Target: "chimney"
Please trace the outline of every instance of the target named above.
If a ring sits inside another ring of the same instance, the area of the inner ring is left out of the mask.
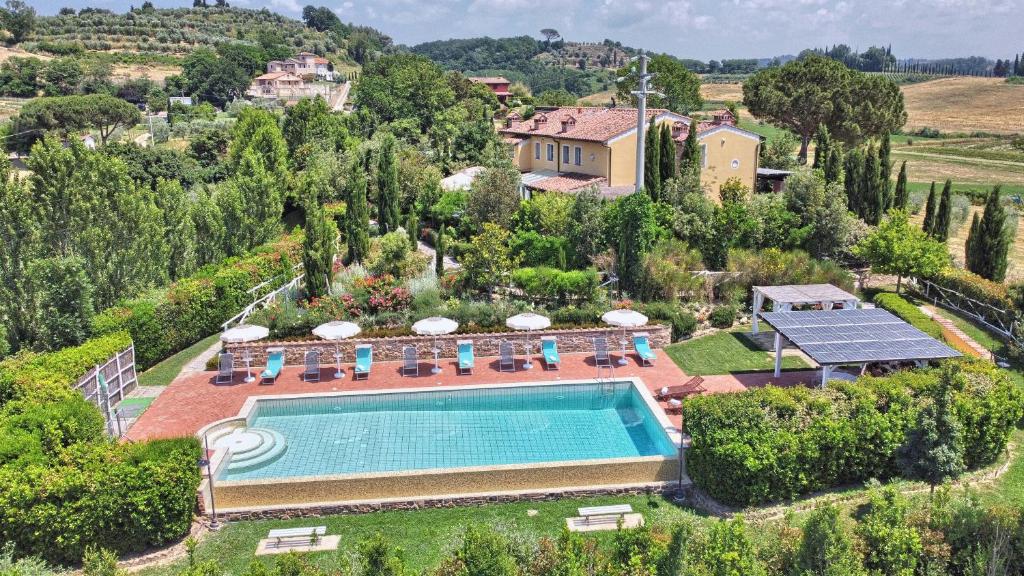
[[[569,116],[561,121],[561,132],[564,133],[569,129],[575,126],[576,122],[575,117]]]
[[[539,129],[541,125],[546,124],[547,120],[547,116],[543,114],[539,114],[534,117],[534,130]]]

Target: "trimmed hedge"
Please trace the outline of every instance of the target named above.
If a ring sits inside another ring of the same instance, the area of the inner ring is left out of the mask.
[[[916,419],[920,395],[938,384],[939,370],[901,372],[885,378],[862,378],[855,383],[834,381],[825,389],[767,387],[734,394],[702,395],[683,402],[683,426],[692,439],[687,455],[689,474],[711,496],[730,505],[748,505],[784,500],[827,488],[900,475],[897,452]],[[956,374],[953,390],[956,415],[964,429],[965,465],[973,469],[994,462],[1007,443],[1010,434],[1024,412],[1024,398],[1005,373],[979,360],[952,361]]]
[[[12,400],[23,399],[39,402],[65,399],[75,394],[71,388],[77,380],[97,364],[102,364],[118,352],[131,346],[132,340],[127,331],[114,331],[104,336],[91,339],[76,347],[71,347],[48,353],[38,353],[23,351],[12,357],[0,361],[0,407]]]
[[[667,302],[650,302],[638,305],[638,310],[652,320],[667,322],[672,326],[672,340],[676,341],[690,337],[696,329],[698,323],[696,317],[691,313],[684,310],[676,304]]]
[[[597,271],[593,269],[584,270],[564,271],[544,266],[533,268],[529,267],[519,268],[512,273],[512,284],[524,291],[529,298],[547,302],[569,303],[573,302],[580,303],[590,302],[594,299],[599,283],[599,277]]]
[[[736,314],[736,310],[735,306],[726,305],[715,307],[712,311],[709,318],[711,325],[716,328],[725,329],[731,328],[735,322]]]
[[[268,280],[291,278],[291,266],[301,252],[301,245],[297,237],[293,235],[263,246],[246,257],[229,259],[218,266],[205,268],[193,276],[178,280],[163,292],[151,294],[128,301],[97,314],[93,319],[92,325],[95,335],[127,330],[135,342],[136,362],[140,369],[145,369],[219,330],[222,323],[236,314],[254,299],[276,288],[273,281],[260,292],[250,294],[248,290]]]
[[[873,299],[875,305],[892,313],[937,340],[943,340],[941,326],[917,307],[897,294],[883,292],[875,295]]]
[[[994,282],[965,270],[948,267],[935,276],[926,279],[942,287],[954,290],[971,298],[990,305],[1000,310],[1012,310],[1017,308],[1005,284]],[[1017,309],[1018,314],[1024,311]]]

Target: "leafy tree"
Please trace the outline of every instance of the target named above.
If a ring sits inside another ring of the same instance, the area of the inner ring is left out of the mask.
[[[88,338],[91,319],[95,310],[93,299],[93,285],[86,271],[86,262],[81,258],[74,256],[58,257],[33,260],[27,267],[28,282],[31,287],[32,301],[31,306],[35,313],[33,339],[37,347],[47,350],[54,350],[80,344]]]
[[[24,97],[35,97],[42,86],[41,81],[46,64],[40,59],[33,57],[21,57],[13,56],[0,64],[0,94],[5,96]]]
[[[404,576],[407,572],[404,561],[404,554],[402,549],[391,544],[382,533],[377,533],[372,537],[360,543],[358,547],[358,555],[362,574],[369,576]]]
[[[700,78],[688,69],[682,62],[668,55],[662,54],[651,56],[648,65],[648,72],[655,74],[649,83],[653,89],[665,95],[664,97],[652,95],[648,97],[647,105],[652,108],[666,108],[674,112],[685,114],[701,109],[703,101],[700,95]],[[630,102],[633,107],[637,105],[636,98],[631,93],[638,84],[638,70],[634,67],[628,66],[618,70],[618,77],[623,79],[617,83],[617,97],[624,102]]]
[[[754,116],[766,119],[797,134],[801,139],[799,159],[806,162],[809,143],[820,125],[827,126],[831,136],[849,144],[856,144],[868,137],[880,137],[901,127],[907,121],[902,94],[894,82],[880,75],[869,75],[851,70],[841,63],[819,55],[812,55],[806,58],[792,61],[782,66],[767,68],[756,73],[743,84],[744,103]],[[836,105],[844,102],[859,102],[858,106]]]
[[[193,202],[191,208],[191,215],[196,235],[196,260],[198,265],[202,266],[220,261],[224,255],[225,236],[227,232],[222,213],[214,197],[207,188],[203,187],[192,191]]]
[[[455,93],[442,69],[425,57],[403,52],[383,56],[364,67],[354,97],[354,103],[357,108],[363,110],[379,124],[405,119],[414,119],[422,133],[427,133],[441,113],[455,104]]]
[[[640,295],[643,291],[643,259],[653,246],[657,236],[657,225],[654,213],[654,205],[649,196],[641,191],[624,197],[617,201],[619,212],[619,233],[617,249],[618,260],[617,265],[619,280],[619,291],[633,295]]]
[[[332,152],[343,149],[348,132],[340,118],[332,115],[326,101],[318,95],[314,98],[304,98],[286,111],[282,127],[282,134],[287,145],[288,155],[294,168],[304,168],[313,148],[322,148]]]
[[[18,140],[28,147],[41,136],[41,132],[52,130],[57,131],[65,135],[83,131],[89,128],[95,128],[99,133],[102,144],[106,144],[108,138],[118,129],[130,127],[141,121],[141,116],[138,109],[126,101],[104,94],[37,98],[22,107],[14,123],[14,133],[28,133]]]
[[[672,137],[672,129],[668,123],[662,123],[659,138],[659,181],[663,184],[676,176],[676,148],[675,143]],[[664,197],[662,192],[658,197]]]
[[[952,199],[951,182],[948,178],[944,185],[935,218],[934,225],[932,231],[932,237],[941,242],[945,242],[948,238],[951,226],[952,204]]]
[[[484,222],[481,233],[471,238],[469,245],[460,258],[462,266],[462,278],[468,287],[483,290],[492,291],[494,287],[507,285],[512,272],[519,266],[519,259],[511,254],[509,246],[510,234],[507,229],[491,222]]]
[[[395,148],[397,144],[394,136],[390,134],[385,134],[378,152],[377,161],[378,219],[381,232],[385,234],[396,230],[400,227],[401,209],[400,211],[401,194],[398,178],[397,158]]]
[[[653,200],[657,201],[660,197],[661,188],[660,171],[660,131],[652,118],[645,133],[644,166],[644,178],[643,187]]]
[[[905,442],[899,451],[898,456],[905,476],[927,481],[933,494],[935,486],[948,480],[957,478],[965,470],[964,449],[961,426],[952,410],[952,380],[955,376],[950,366],[943,368],[937,387],[920,410],[914,425],[907,433]]]
[[[164,223],[164,241],[168,250],[168,276],[173,280],[191,275],[199,266],[197,251],[197,233],[195,221],[192,214],[192,200],[178,181],[159,179],[156,185],[156,201],[162,212]]]
[[[22,42],[26,37],[32,33],[36,25],[36,13],[35,9],[22,0],[7,0],[5,8],[0,9],[0,22],[5,30],[11,35],[10,44],[16,44]]]
[[[229,256],[241,254],[276,237],[280,228],[280,219],[283,212],[284,202],[276,176],[267,170],[260,156],[254,150],[246,149],[242,154],[241,160],[236,174],[221,187],[218,197],[218,202],[227,228],[225,250]]]
[[[78,60],[74,58],[59,58],[48,63],[43,73],[43,89],[46,96],[68,96],[76,93],[83,78],[83,72]]]
[[[867,575],[850,536],[841,519],[839,509],[833,505],[827,505],[815,509],[809,516],[803,528],[803,534],[796,554],[792,574],[802,576],[862,576]]]
[[[459,567],[455,574],[459,576],[515,576],[519,573],[514,559],[509,550],[510,546],[506,538],[488,526],[482,525],[471,525],[466,528],[461,546],[455,550],[455,557]]]
[[[305,220],[302,256],[306,296],[311,299],[330,294],[330,278],[333,273],[333,261],[336,245],[337,231],[334,221],[329,218],[319,200],[317,191],[309,190],[303,195],[307,200],[305,208]]]
[[[316,7],[308,5],[303,8],[302,15],[302,19],[306,26],[322,32],[341,28],[342,22],[334,12],[329,7]]]
[[[220,108],[244,93],[250,83],[250,75],[240,66],[228,58],[221,57],[214,51],[208,48],[196,48],[182,61],[182,74],[185,91],[200,100]]]
[[[907,502],[892,485],[881,489],[877,488],[871,489],[869,510],[858,525],[856,531],[864,543],[865,548],[864,565],[871,574],[883,574],[893,576],[913,576],[922,550],[921,536],[907,521]]]
[[[733,177],[729,179],[720,186],[720,196],[723,204],[742,204],[750,199],[750,189],[743,185],[741,179]]]
[[[40,242],[38,221],[34,212],[32,196],[24,180],[13,176],[9,162],[2,162],[0,166],[0,274],[5,280],[0,283],[0,315],[6,328],[1,336],[6,340],[1,346],[15,351],[24,343],[30,343],[32,335],[33,312],[30,306],[27,266],[41,251],[43,246]]]
[[[1012,233],[1007,225],[1008,219],[1005,208],[1000,201],[1000,186],[995,186],[987,198],[983,216],[980,220],[975,212],[966,248],[966,266],[968,270],[995,282],[1002,282],[1005,278],[1009,248],[1012,242]]]
[[[938,199],[936,192],[935,182],[933,181],[931,184],[925,207],[925,213],[922,226],[923,231],[930,236],[932,236],[934,232],[936,215],[936,211],[938,203]]]
[[[362,263],[368,255],[369,249],[369,209],[367,199],[367,180],[360,161],[352,161],[347,184],[346,234],[349,262]]]
[[[508,161],[488,167],[477,175],[471,186],[466,213],[477,226],[487,223],[494,223],[506,228],[520,204],[519,190],[521,179],[518,169]]]
[[[546,90],[535,96],[534,101],[535,105],[540,106],[554,106],[559,107],[576,105],[577,96],[563,89],[555,89],[553,90]]]
[[[893,199],[892,207],[901,210],[906,210],[909,199],[909,195],[907,187],[907,180],[906,161],[904,160],[901,165],[896,184]]]
[[[758,557],[756,549],[746,534],[745,523],[742,515],[736,515],[731,519],[714,522],[703,540],[692,543],[687,546],[687,574],[705,574],[713,576],[730,576],[734,575],[755,576],[767,576],[767,569]]]
[[[781,170],[793,170],[797,164],[793,155],[793,151],[797,144],[796,137],[788,132],[781,132],[771,138],[761,147],[760,158],[760,163],[763,167]]]
[[[886,133],[882,138],[878,150],[879,172],[879,178],[883,200],[881,214],[893,207],[893,198],[891,178],[891,173],[892,165],[890,156],[891,148],[890,136]]]
[[[565,234],[571,253],[570,263],[573,268],[583,268],[590,265],[593,258],[605,249],[602,233],[602,225],[601,200],[596,189],[591,187],[575,195],[567,223]]]
[[[900,290],[902,278],[908,276],[931,277],[948,265],[949,257],[945,245],[930,238],[922,231],[918,230],[910,225],[906,212],[894,209],[890,211],[887,218],[866,238],[853,250],[856,255],[868,261],[874,270],[881,273],[898,275],[897,294]]]

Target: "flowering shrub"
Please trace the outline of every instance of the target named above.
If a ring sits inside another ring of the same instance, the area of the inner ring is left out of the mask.
[[[399,312],[408,309],[412,299],[412,295],[408,289],[399,285],[394,276],[387,274],[368,276],[357,279],[354,284],[355,298],[364,303],[365,310],[369,313],[374,314],[385,312]]]
[[[308,302],[307,307],[310,313],[314,314],[325,321],[343,319],[351,319],[360,317],[363,314],[359,304],[351,294],[343,294],[339,296],[327,296],[318,298],[314,298]]]
[[[630,310],[634,308],[634,302],[630,299],[624,299],[613,302],[613,308],[617,310]]]

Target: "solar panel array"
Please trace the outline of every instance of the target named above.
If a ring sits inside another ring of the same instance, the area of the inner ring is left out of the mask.
[[[939,359],[960,356],[959,352],[938,341],[883,309],[855,309],[849,310],[782,312],[767,312],[760,314],[762,318],[819,364],[826,365],[851,364],[868,362]]]

